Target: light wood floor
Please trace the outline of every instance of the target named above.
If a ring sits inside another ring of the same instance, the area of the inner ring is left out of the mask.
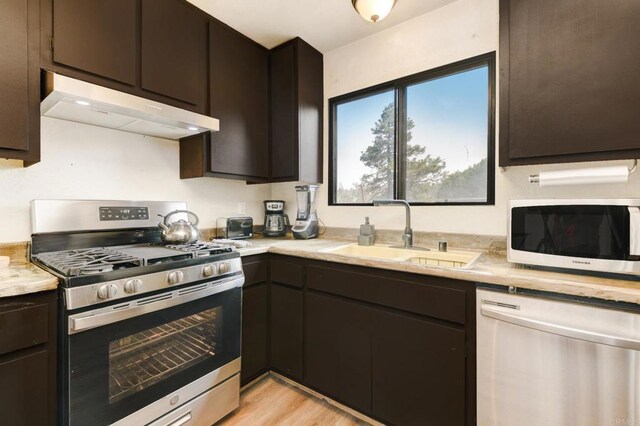
[[[369,425],[364,422],[316,397],[306,393],[294,387],[280,379],[269,375],[265,377],[241,393],[240,407],[215,425],[220,426],[248,425],[255,426],[265,425],[290,426],[322,426],[326,425],[335,426]]]

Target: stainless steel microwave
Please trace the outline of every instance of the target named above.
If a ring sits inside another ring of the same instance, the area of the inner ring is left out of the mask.
[[[640,199],[560,199],[556,200],[514,200],[509,203],[508,234],[508,245],[507,256],[509,262],[549,267],[577,269],[610,273],[640,275]]]

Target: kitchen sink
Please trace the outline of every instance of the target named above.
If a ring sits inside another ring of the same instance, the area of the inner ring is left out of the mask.
[[[352,257],[357,257],[401,262],[405,262],[427,266],[449,268],[468,268],[480,257],[481,253],[465,251],[453,251],[441,252],[437,250],[426,250],[418,248],[410,249],[389,246],[378,244],[371,246],[362,246],[355,243],[336,247],[319,250],[322,252]]]

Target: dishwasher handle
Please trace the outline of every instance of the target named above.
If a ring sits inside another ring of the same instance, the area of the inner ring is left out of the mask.
[[[481,314],[487,317],[536,330],[570,338],[632,350],[640,351],[640,340],[631,339],[624,337],[605,334],[589,331],[579,329],[529,318],[509,313],[499,309],[487,306],[481,306]]]

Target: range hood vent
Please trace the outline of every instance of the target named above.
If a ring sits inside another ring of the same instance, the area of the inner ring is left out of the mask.
[[[46,92],[41,104],[41,116],[56,118],[81,123],[173,140],[208,131],[219,131],[219,121],[214,118],[157,102],[56,74],[47,72],[45,77],[46,85]]]

